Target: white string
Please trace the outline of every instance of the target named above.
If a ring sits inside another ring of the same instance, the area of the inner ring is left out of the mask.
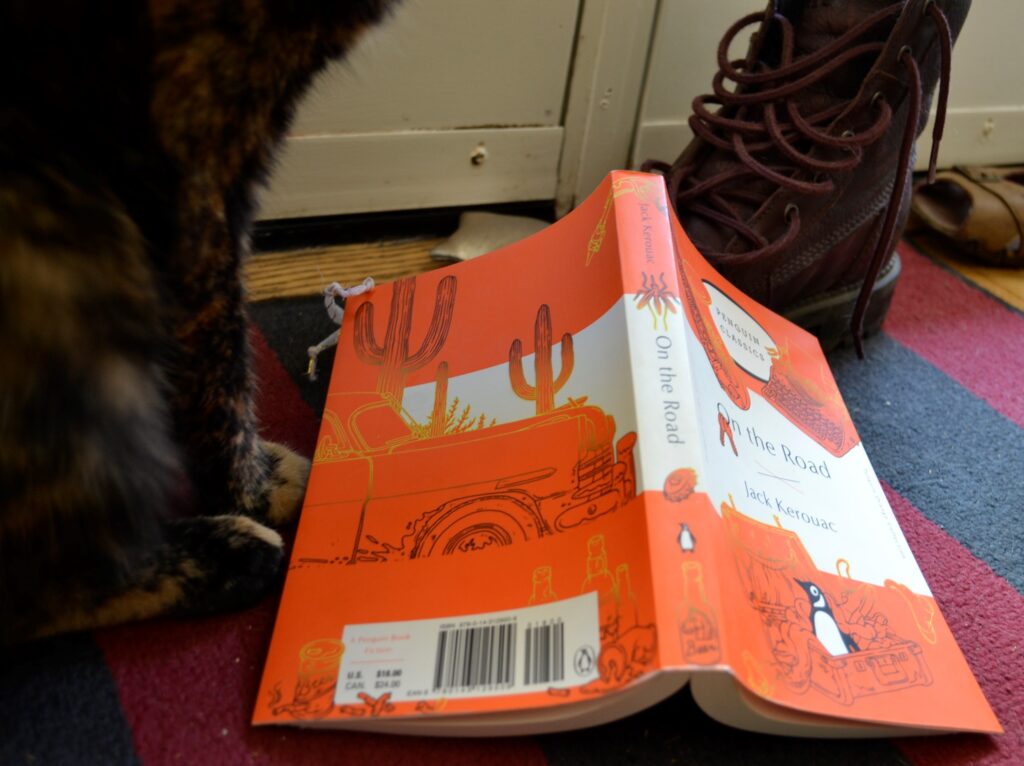
[[[347,289],[337,282],[332,283],[323,288],[324,305],[328,315],[335,324],[339,325],[339,329],[333,332],[317,344],[307,349],[309,359],[307,374],[311,381],[315,381],[317,377],[317,356],[325,350],[337,344],[340,333],[340,327],[344,314],[344,307],[337,299],[345,300],[350,297],[362,294],[374,288],[375,283],[372,277],[367,277],[362,283]]]

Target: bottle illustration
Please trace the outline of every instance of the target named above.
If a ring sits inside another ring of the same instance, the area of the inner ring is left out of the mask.
[[[620,595],[617,581],[609,568],[604,535],[600,534],[589,538],[588,546],[587,573],[581,589],[582,593],[596,591],[598,595],[600,632],[602,641],[615,639],[619,634],[619,607]]]
[[[287,714],[297,719],[313,719],[323,717],[333,709],[333,695],[344,650],[344,645],[340,640],[326,638],[312,641],[304,645],[299,651],[299,664],[292,702],[275,706],[274,715]]]
[[[637,601],[631,585],[629,564],[623,563],[616,567],[616,578],[619,596],[620,633],[624,633],[639,624],[639,617]]]
[[[686,661],[698,664],[712,664],[720,660],[720,649],[715,620],[707,598],[704,585],[702,564],[698,561],[688,561],[682,564],[682,572],[684,584],[684,595],[680,610],[679,632],[683,656]]]
[[[529,605],[535,605],[547,603],[557,600],[557,596],[553,590],[552,583],[552,568],[549,566],[539,566],[533,570],[532,581],[532,593],[528,602]]]

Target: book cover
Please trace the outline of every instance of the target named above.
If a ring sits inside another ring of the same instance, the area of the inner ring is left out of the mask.
[[[660,176],[615,171],[574,213],[526,240],[469,262],[385,285],[348,303],[304,505],[253,722],[441,733],[506,733],[589,725],[654,703],[689,680],[699,703],[719,720],[758,730],[829,735],[881,727],[927,731],[999,729],[899,530],[815,339],[733,289],[697,254],[675,219]]]

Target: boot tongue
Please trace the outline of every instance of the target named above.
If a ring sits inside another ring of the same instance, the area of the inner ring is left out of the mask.
[[[790,20],[794,28],[794,59],[797,60],[820,50],[845,34],[873,13],[893,4],[893,0],[780,0],[778,7],[781,14]],[[835,99],[847,100],[855,96],[873,62],[872,57],[866,56],[850,62],[797,98],[801,106],[823,108],[833,104]],[[889,30],[886,24],[881,24],[855,43],[886,40]],[[827,103],[818,103],[823,96]]]

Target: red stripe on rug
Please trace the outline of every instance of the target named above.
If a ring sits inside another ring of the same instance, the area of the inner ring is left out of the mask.
[[[409,738],[271,727],[255,728],[249,724],[279,596],[275,593],[256,608],[225,616],[194,620],[146,622],[98,632],[95,636],[117,685],[124,716],[131,726],[136,753],[145,764],[314,764],[339,763],[405,764],[418,763],[487,764],[546,764],[546,758],[532,739],[456,740]],[[315,442],[318,421],[261,334],[254,331],[252,341],[260,386],[257,407],[267,438],[286,443],[309,455]]]
[[[1024,618],[1024,597],[946,532],[929,520],[915,506],[885,484],[886,493],[916,558],[946,619],[988,700],[1006,733],[1000,736],[958,735],[899,739],[894,741],[917,766],[944,766],[968,764],[1018,766],[1024,762],[1024,652],[1020,636]]]
[[[319,418],[302,398],[295,383],[291,378],[261,332],[255,326],[250,333],[250,341],[253,352],[257,386],[256,413],[262,427],[261,431],[264,437],[287,445],[307,456],[313,452],[319,427]]]
[[[1024,336],[1024,318],[985,293],[967,284],[917,251],[903,241],[899,247],[903,265],[903,273],[883,329],[890,336],[929,362],[1012,421],[1024,427],[1024,386],[1020,384],[1019,373],[1022,367],[1020,338]]]

